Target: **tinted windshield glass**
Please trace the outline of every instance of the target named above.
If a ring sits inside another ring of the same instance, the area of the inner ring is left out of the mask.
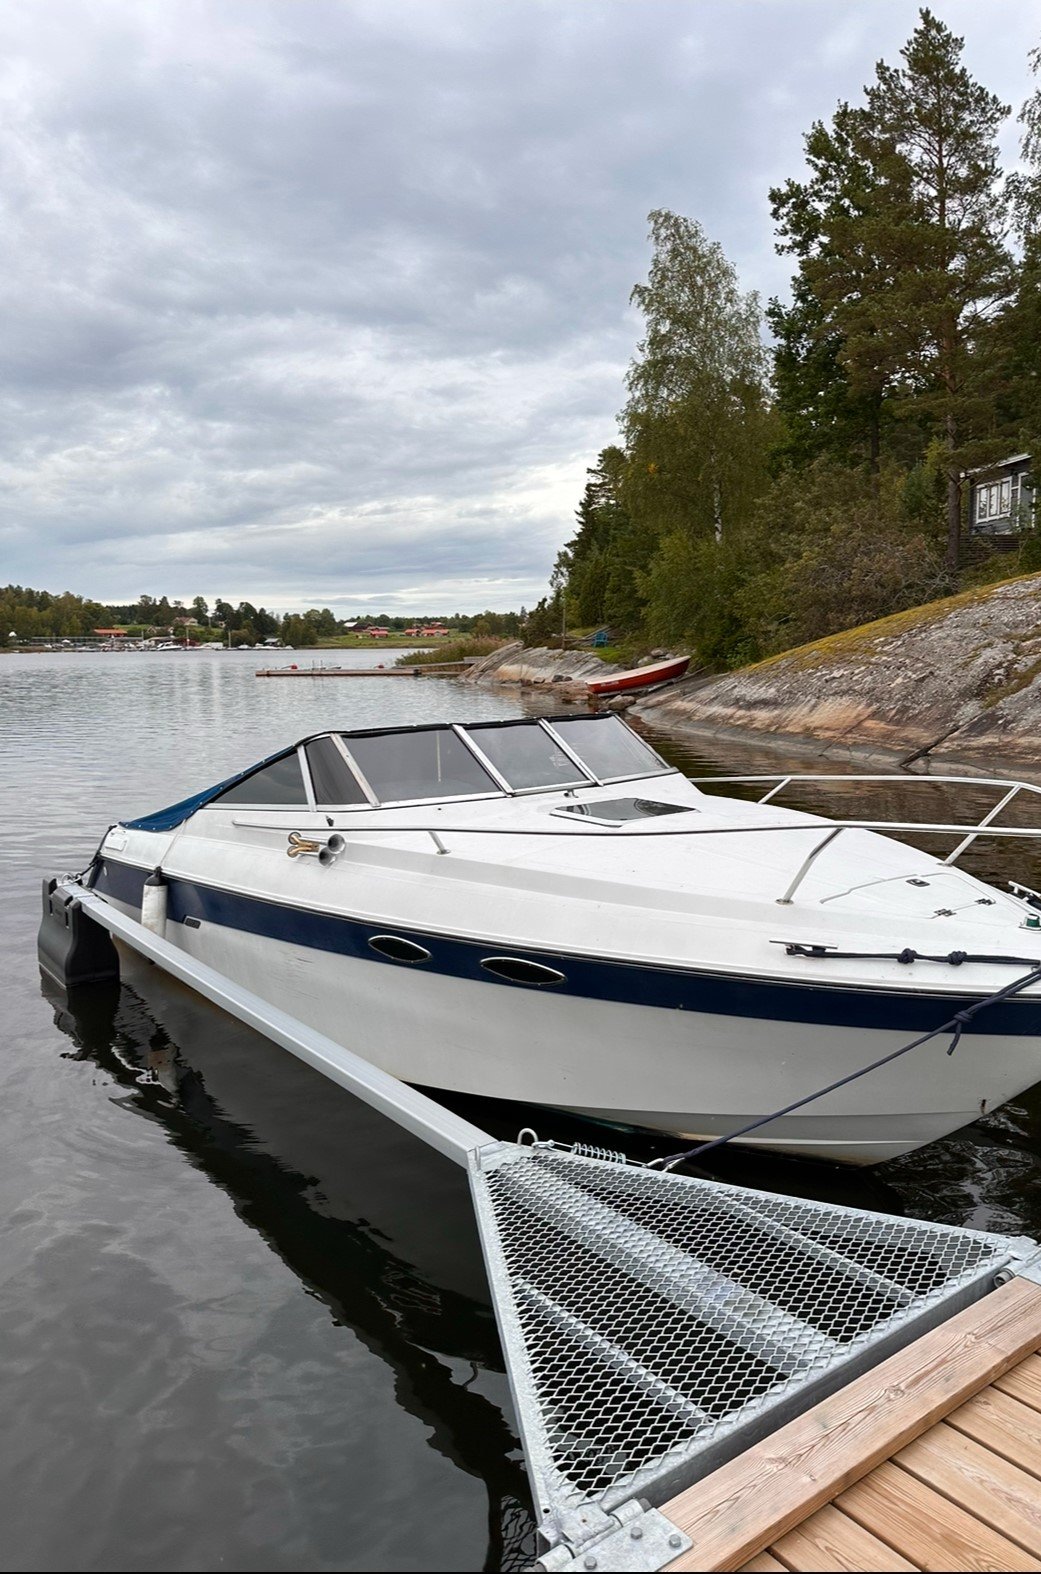
[[[615,716],[554,720],[552,727],[600,780],[662,772],[667,769],[629,728]]]
[[[355,736],[346,738],[347,746],[380,802],[460,796],[501,790],[454,732],[444,729],[363,737]]]
[[[306,754],[317,803],[321,805],[342,805],[368,802],[359,784],[340,753],[332,738],[324,737],[310,741],[306,746]]]
[[[557,742],[536,724],[527,723],[519,726],[473,727],[468,729],[476,744],[515,789],[569,785],[587,782],[586,778]]]
[[[247,804],[269,806],[286,805],[293,806],[305,804],[307,800],[298,758],[294,751],[230,788],[215,801],[221,804]]]

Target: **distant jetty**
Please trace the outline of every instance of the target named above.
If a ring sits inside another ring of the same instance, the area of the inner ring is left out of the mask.
[[[462,660],[439,663],[426,663],[417,665],[364,668],[350,668],[315,665],[301,666],[294,664],[273,668],[258,669],[255,674],[259,678],[374,678],[431,676],[440,677],[454,676],[466,672],[473,658],[467,658]]]

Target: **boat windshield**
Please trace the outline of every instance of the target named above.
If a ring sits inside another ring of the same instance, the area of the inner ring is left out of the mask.
[[[516,725],[480,725],[467,727],[467,734],[515,791],[536,788],[564,787],[587,783],[589,778],[573,761],[557,739],[535,723],[526,722]]]
[[[431,727],[340,735],[350,758],[380,804],[481,795],[502,792],[504,782],[512,792],[559,789],[661,774],[670,769],[617,716],[563,718],[545,722],[534,719]],[[334,802],[326,776],[337,773],[335,760],[330,759],[331,773],[319,769],[312,741],[306,748],[319,802]],[[351,802],[341,788],[335,801]]]
[[[551,724],[554,731],[581,760],[593,775],[602,781],[664,773],[670,768],[627,726],[616,716],[594,716],[556,719]]]
[[[345,736],[345,744],[380,803],[456,797],[499,792],[501,788],[454,731],[446,727],[395,733]]]

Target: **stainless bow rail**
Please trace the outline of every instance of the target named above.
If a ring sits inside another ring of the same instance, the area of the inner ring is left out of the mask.
[[[869,828],[947,835],[963,829],[968,833],[942,861],[945,866],[952,866],[983,832],[1009,837],[1037,838],[1041,833],[1037,828],[995,827],[996,819],[1021,792],[1041,798],[1041,787],[1017,780],[949,775],[906,775],[894,773],[804,773],[800,772],[689,778],[694,785],[774,783],[756,802],[763,804],[771,801],[788,787],[805,783],[865,783],[951,785],[969,785],[1002,789],[1003,795],[974,826],[958,827],[932,822],[913,822],[879,821]],[[832,822],[833,827],[808,854],[782,897],[777,899],[780,905],[790,905],[795,892],[817,857],[851,822],[836,824]],[[1014,886],[1018,893],[1030,888]]]
[[[1041,1258],[1034,1242],[757,1192],[540,1144],[502,1142],[230,980],[112,907],[75,880],[45,889],[44,924],[99,926],[466,1168],[529,1472],[545,1570],[660,1570],[693,1544],[656,1506],[1007,1279],[1019,1274],[1041,1282]]]

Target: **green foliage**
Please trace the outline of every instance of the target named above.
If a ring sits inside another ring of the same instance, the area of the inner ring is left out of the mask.
[[[58,595],[25,587],[9,585],[0,589],[0,639],[6,645],[12,632],[19,641],[38,639],[73,639],[92,635],[97,626],[113,626],[108,609],[98,603],[85,600],[68,592]]]
[[[395,665],[404,666],[436,665],[440,663],[461,661],[467,658],[485,656],[502,647],[505,642],[501,637],[475,634],[448,642],[443,642],[434,649],[405,652],[395,657]]]
[[[1019,115],[1019,121],[1022,126],[1021,150],[1024,167],[1009,177],[1008,189],[1018,230],[1022,239],[1027,242],[1041,230],[1041,86],[1039,86],[1025,103]],[[1030,63],[1035,74],[1041,77],[1041,45],[1030,53]]]
[[[805,139],[806,173],[770,191],[779,249],[795,263],[790,299],[771,301],[765,316],[774,336],[771,385],[762,359],[760,312],[719,247],[691,220],[663,210],[650,214],[653,253],[648,278],[632,292],[647,325],[628,375],[621,447],[603,450],[578,509],[579,530],[557,559],[551,591],[528,622],[531,641],[559,634],[562,620],[621,625],[633,639],[695,646],[699,660],[729,665],[885,616],[957,587],[1014,569],[1009,557],[961,563],[965,472],[1015,452],[1041,452],[1041,88],[1021,111],[1023,168],[1003,183],[996,137],[1009,109],[963,67],[963,41],[926,8],[896,65],[880,62],[860,104],[839,103],[831,120],[814,123]],[[1028,529],[1017,554],[1020,572],[1041,559],[1041,536]],[[1011,212],[1023,249],[1014,259],[1004,242]],[[1041,48],[1030,59],[1041,74]]]
[[[761,339],[761,316],[756,295],[740,293],[735,271],[718,244],[707,239],[697,222],[660,209],[650,215],[653,254],[647,283],[635,286],[631,298],[645,317],[645,332],[627,376],[628,399],[621,418],[627,460],[621,478],[621,498],[631,516],[662,540],[676,530],[695,537],[721,538],[739,520],[765,480],[770,420],[767,401],[767,362]]]
[[[944,568],[934,513],[930,520],[927,489],[898,470],[884,471],[876,490],[866,491],[854,470],[820,461],[801,475],[790,471],[779,478],[761,503],[749,530],[747,559],[763,565],[749,575],[737,595],[738,606],[758,651],[765,656],[945,595],[952,588]]]

